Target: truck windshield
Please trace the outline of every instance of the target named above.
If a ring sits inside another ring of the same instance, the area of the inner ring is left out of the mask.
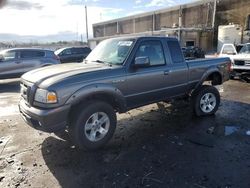
[[[128,54],[133,45],[134,41],[135,40],[121,39],[109,39],[104,41],[103,41],[99,44],[97,46],[88,56],[86,59],[87,63],[88,62],[107,63],[111,65],[122,65]]]
[[[242,54],[250,54],[250,44],[245,44],[247,45],[244,45],[241,49],[239,53]]]

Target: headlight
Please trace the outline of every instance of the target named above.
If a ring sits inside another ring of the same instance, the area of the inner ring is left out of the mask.
[[[57,101],[57,96],[55,92],[49,91],[42,89],[37,89],[35,95],[35,101],[42,103],[57,103],[58,99]]]

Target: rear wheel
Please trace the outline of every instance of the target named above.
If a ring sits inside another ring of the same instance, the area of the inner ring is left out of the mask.
[[[206,85],[204,85],[196,92],[195,93],[193,97],[193,103],[194,111],[197,116],[201,116],[212,115],[217,111],[220,103],[220,95],[218,91],[215,87]]]
[[[83,148],[90,149],[96,149],[101,147],[105,145],[112,137],[116,127],[116,115],[112,106],[104,102],[98,101],[92,101],[84,104],[84,108],[78,107],[79,112],[75,116],[70,127],[70,134],[75,145],[77,147],[81,149]]]

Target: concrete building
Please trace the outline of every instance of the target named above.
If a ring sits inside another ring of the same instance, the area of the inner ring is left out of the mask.
[[[250,20],[248,19],[250,14],[250,0],[203,0],[191,3],[168,8],[158,10],[126,17],[99,23],[93,25],[93,36],[94,38],[89,41],[90,46],[92,47],[99,43],[103,39],[120,36],[140,36],[151,35],[172,36],[177,37],[180,41],[182,46],[198,46],[207,51],[211,51],[216,49],[217,43],[218,25],[225,25],[232,23],[242,25],[243,30],[250,30]],[[242,31],[242,34],[248,32]]]

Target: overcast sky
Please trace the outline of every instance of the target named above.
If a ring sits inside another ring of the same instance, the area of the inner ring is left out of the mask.
[[[23,36],[35,36],[39,37],[71,34],[69,38],[73,40],[79,38],[81,34],[85,37],[85,18],[84,5],[88,6],[88,17],[90,38],[92,35],[92,24],[95,23],[121,17],[149,11],[185,3],[193,1],[194,0],[176,0],[178,1],[170,0],[0,0],[0,13],[1,25],[0,34],[13,34]],[[57,36],[54,40],[58,40]],[[3,40],[1,36],[0,40]]]

